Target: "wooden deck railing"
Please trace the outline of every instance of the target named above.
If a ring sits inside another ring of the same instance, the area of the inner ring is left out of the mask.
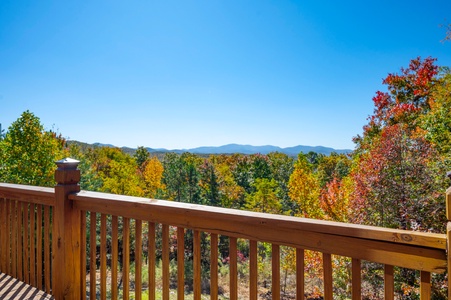
[[[249,299],[258,299],[258,285],[257,246],[259,242],[271,243],[272,252],[271,299],[281,299],[280,246],[287,246],[296,249],[296,299],[304,299],[305,286],[304,269],[304,250],[321,251],[323,259],[323,283],[324,299],[333,299],[333,281],[332,254],[352,258],[352,299],[361,299],[361,271],[362,260],[384,264],[384,279],[385,299],[394,299],[393,265],[420,271],[421,299],[431,299],[431,273],[443,273],[449,269],[451,259],[448,251],[451,228],[448,224],[448,234],[423,233],[300,218],[141,198],[83,191],[78,189],[79,173],[76,160],[59,161],[56,173],[57,186],[52,189],[0,183],[0,271],[11,275],[54,295],[56,299],[82,299],[131,298],[130,291],[134,290],[134,299],[141,299],[141,292],[146,289],[149,299],[156,299],[157,280],[162,299],[170,299],[171,280],[176,282],[177,298],[184,299],[185,275],[184,251],[178,251],[174,259],[178,270],[176,278],[170,278],[170,241],[177,240],[177,249],[185,249],[184,238],[188,230],[192,230],[193,256],[193,299],[201,299],[203,270],[201,236],[207,234],[210,238],[210,261],[209,292],[211,299],[218,299],[218,239],[226,235],[229,239],[229,299],[239,299],[237,241],[243,239],[249,242],[249,279],[247,294]],[[161,252],[161,279],[156,276],[156,251]],[[147,280],[143,283],[142,265],[146,255]],[[447,190],[446,202],[451,204],[451,190]],[[451,220],[451,212],[447,211],[448,220]],[[133,276],[130,270],[133,266],[135,271]]]

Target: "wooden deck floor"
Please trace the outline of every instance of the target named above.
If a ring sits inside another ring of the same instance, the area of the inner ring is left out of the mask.
[[[55,299],[50,295],[18,280],[10,276],[0,272],[0,300],[12,299],[16,300],[40,300]]]

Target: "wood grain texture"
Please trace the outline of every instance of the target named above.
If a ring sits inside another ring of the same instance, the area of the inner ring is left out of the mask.
[[[305,277],[304,268],[305,262],[304,264],[305,253],[304,249],[296,248],[296,300],[304,300],[305,288]]]
[[[352,287],[352,299],[355,300],[360,300],[361,298],[361,261],[357,259],[352,259],[352,283],[351,281]]]
[[[394,298],[394,267],[390,265],[385,265],[384,268],[384,290],[385,300],[393,300]]]

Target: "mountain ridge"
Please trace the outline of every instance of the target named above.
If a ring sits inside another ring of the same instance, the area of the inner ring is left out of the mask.
[[[263,154],[267,154],[271,152],[280,152],[292,156],[296,156],[300,153],[307,153],[312,151],[320,154],[329,155],[334,152],[338,154],[346,154],[353,151],[350,149],[335,149],[330,147],[320,146],[312,146],[300,145],[289,147],[282,147],[271,145],[256,146],[245,144],[238,144],[233,143],[220,146],[204,146],[186,149],[174,149],[156,148],[144,147],[151,153],[160,153],[173,152],[181,154],[181,153],[188,152],[195,154],[230,154],[237,153],[250,155],[258,153]],[[91,144],[75,141],[70,141],[70,142],[83,144],[87,146],[98,147],[117,147],[111,144],[95,143]],[[134,153],[137,148],[125,147],[119,147],[129,153]]]

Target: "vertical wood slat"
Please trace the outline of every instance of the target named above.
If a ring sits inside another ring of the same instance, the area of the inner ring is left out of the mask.
[[[8,230],[6,225],[7,223],[7,218],[8,214],[6,210],[7,206],[7,202],[6,199],[0,199],[0,271],[4,273],[8,273],[6,266],[7,259],[6,254],[6,249],[8,246],[7,242],[7,238],[6,238],[9,233],[9,227]]]
[[[97,246],[96,239],[96,220],[97,218],[96,213],[91,211],[90,214],[90,269],[89,267],[90,273],[90,292],[89,292],[91,300],[95,300],[96,298],[96,250]]]
[[[142,298],[142,243],[142,221],[140,220],[135,220],[135,275],[135,299],[137,300],[141,300]]]
[[[237,300],[238,298],[238,284],[237,263],[237,238],[233,237],[229,237],[229,269],[230,275],[229,273],[230,279],[230,300]]]
[[[332,262],[332,258],[331,254],[327,253],[323,253],[323,259],[324,279],[324,299],[327,300],[332,300],[333,298],[333,285]]]
[[[156,258],[155,254],[156,250],[155,240],[156,238],[156,234],[155,230],[156,228],[155,223],[152,222],[148,222],[148,275],[149,273],[148,278],[149,300],[155,300],[156,298],[156,274],[155,270]]]
[[[112,250],[111,257],[112,255],[111,262],[111,295],[112,299],[117,299],[118,297],[118,242],[118,217],[116,216],[112,216]]]
[[[352,262],[352,299],[355,300],[360,300],[361,298],[361,261],[358,259],[354,259],[353,257]]]
[[[11,240],[11,246],[12,262],[11,269],[12,267],[11,273],[12,277],[17,277],[17,256],[18,252],[17,245],[17,201],[12,201],[11,204],[11,225],[12,229]]]
[[[35,217],[36,209],[36,205],[34,204],[30,204],[30,284],[35,287],[37,286],[36,279],[36,226]]]
[[[11,256],[11,228],[11,214],[12,216],[11,209],[11,202],[9,199],[5,199],[6,203],[5,205],[6,207],[6,226],[7,230],[6,239],[6,257],[7,259],[5,267],[8,274],[11,274],[11,262],[10,264]]]
[[[42,290],[43,284],[43,263],[42,256],[43,250],[42,246],[43,236],[43,227],[42,212],[43,208],[42,205],[38,205],[37,208],[37,214],[36,219],[37,225],[36,234],[36,238],[37,246],[36,244],[37,260],[36,266],[37,270],[37,287]]]
[[[389,300],[393,300],[394,298],[394,267],[390,265],[385,265],[384,268],[384,290],[385,298],[383,299]]]
[[[123,217],[123,269],[122,273],[123,283],[123,299],[129,299],[130,282],[129,278],[130,268],[129,262],[130,258],[130,219],[128,218]]]
[[[431,274],[430,272],[422,271],[420,273],[420,299],[423,300],[427,300],[431,299]]]
[[[29,204],[24,202],[23,207],[23,262],[24,282],[28,284],[30,283],[29,270],[29,223],[29,219],[28,214]]]
[[[23,221],[23,212],[22,214],[23,206],[23,202],[18,202],[17,219],[17,245],[18,243],[17,250],[17,278],[22,281],[23,279],[23,241],[22,237]]]
[[[106,300],[107,276],[106,270],[107,268],[106,264],[107,264],[106,258],[107,258],[106,248],[107,242],[106,230],[107,224],[106,225],[107,217],[105,214],[101,214],[100,235],[100,295],[102,300]]]
[[[210,299],[215,300],[219,299],[218,298],[218,244],[218,235],[212,233],[210,237],[210,246],[211,252],[210,257],[211,255],[210,262]]]
[[[44,280],[45,290],[47,293],[51,293],[51,251],[50,228],[50,207],[46,205],[44,207],[44,246],[43,244],[44,250]]]
[[[276,244],[272,244],[272,281],[271,279],[272,285],[272,299],[277,300],[281,299],[280,298],[280,246]]]
[[[305,288],[305,277],[304,270],[305,266],[304,265],[305,253],[304,249],[296,248],[296,299],[299,300],[304,300]]]
[[[162,275],[163,285],[162,296],[163,300],[169,300],[169,286],[170,279],[169,266],[169,225],[165,224],[162,224]]]
[[[257,300],[258,294],[258,266],[257,245],[257,241],[253,240],[250,240],[249,251],[249,268],[250,268],[249,272],[250,276],[249,281],[250,279],[249,286],[249,296],[251,300]]]
[[[193,288],[193,299],[196,300],[200,300],[201,298],[201,238],[200,231],[194,229],[193,234]]]
[[[81,284],[80,287],[80,291],[81,299],[84,300],[86,299],[86,276],[87,276],[86,272],[87,254],[86,256],[87,246],[87,227],[86,229],[87,224],[86,220],[87,216],[86,211],[81,211],[81,221],[80,219],[81,232],[80,241],[81,239],[80,250],[81,269],[80,276],[80,280]]]
[[[183,300],[184,298],[184,262],[185,248],[184,237],[185,231],[183,227],[177,227],[177,299],[179,300]]]

